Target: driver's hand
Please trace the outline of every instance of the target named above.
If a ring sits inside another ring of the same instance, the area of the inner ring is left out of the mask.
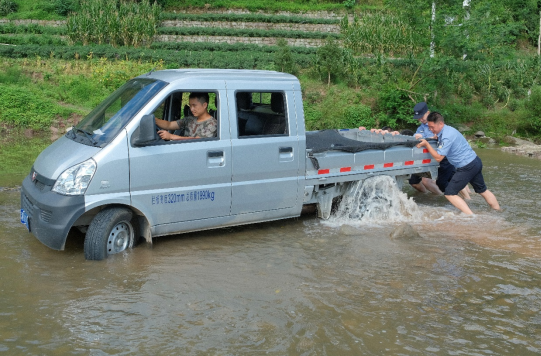
[[[164,130],[159,130],[158,133],[161,139],[165,140],[169,140],[173,137],[172,136],[168,131]]]

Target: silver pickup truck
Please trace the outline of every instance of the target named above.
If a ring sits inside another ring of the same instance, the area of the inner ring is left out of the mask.
[[[53,143],[40,154],[22,185],[21,200],[21,223],[44,244],[52,249],[63,250],[70,229],[77,228],[85,234],[84,251],[86,259],[99,260],[132,247],[141,239],[151,242],[153,237],[228,226],[297,217],[305,204],[317,204],[319,217],[329,218],[333,199],[347,194],[354,184],[376,175],[390,175],[400,184],[412,173],[431,172],[435,177],[438,165],[425,150],[416,148],[413,137],[375,134],[357,130],[331,130],[305,133],[301,87],[297,78],[288,74],[268,71],[179,69],[151,72],[132,79],[112,94],[62,137]],[[218,122],[216,137],[176,141],[162,141],[156,131],[155,118],[169,121],[182,119],[190,114],[187,104],[189,93],[208,93],[210,112]]]

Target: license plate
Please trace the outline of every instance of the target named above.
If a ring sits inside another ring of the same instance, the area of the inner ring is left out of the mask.
[[[21,209],[20,211],[20,215],[21,223],[25,225],[28,231],[30,231],[30,228],[28,216],[24,209]]]

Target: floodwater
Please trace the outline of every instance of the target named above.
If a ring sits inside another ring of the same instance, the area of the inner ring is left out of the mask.
[[[462,216],[441,197],[419,194],[404,186],[404,191],[414,199],[421,214],[404,218],[422,237],[414,239],[392,239],[388,237],[398,223],[391,221],[360,221],[337,219],[324,223],[311,214],[295,219],[155,239],[153,245],[145,244],[103,261],[84,261],[83,235],[73,233],[64,252],[53,251],[39,243],[19,222],[19,193],[6,190],[0,193],[0,354],[13,355],[504,355],[541,354],[541,218],[538,213],[540,207],[541,161],[485,149],[480,151],[487,184],[499,199],[504,212],[491,212],[481,197],[474,194],[471,205],[477,215],[472,218]]]

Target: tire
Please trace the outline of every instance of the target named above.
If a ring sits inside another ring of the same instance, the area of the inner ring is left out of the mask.
[[[139,237],[138,229],[132,211],[126,208],[120,208],[107,208],[99,212],[92,221],[86,233],[84,245],[84,252],[86,260],[102,260],[113,254],[119,253],[134,246]]]

